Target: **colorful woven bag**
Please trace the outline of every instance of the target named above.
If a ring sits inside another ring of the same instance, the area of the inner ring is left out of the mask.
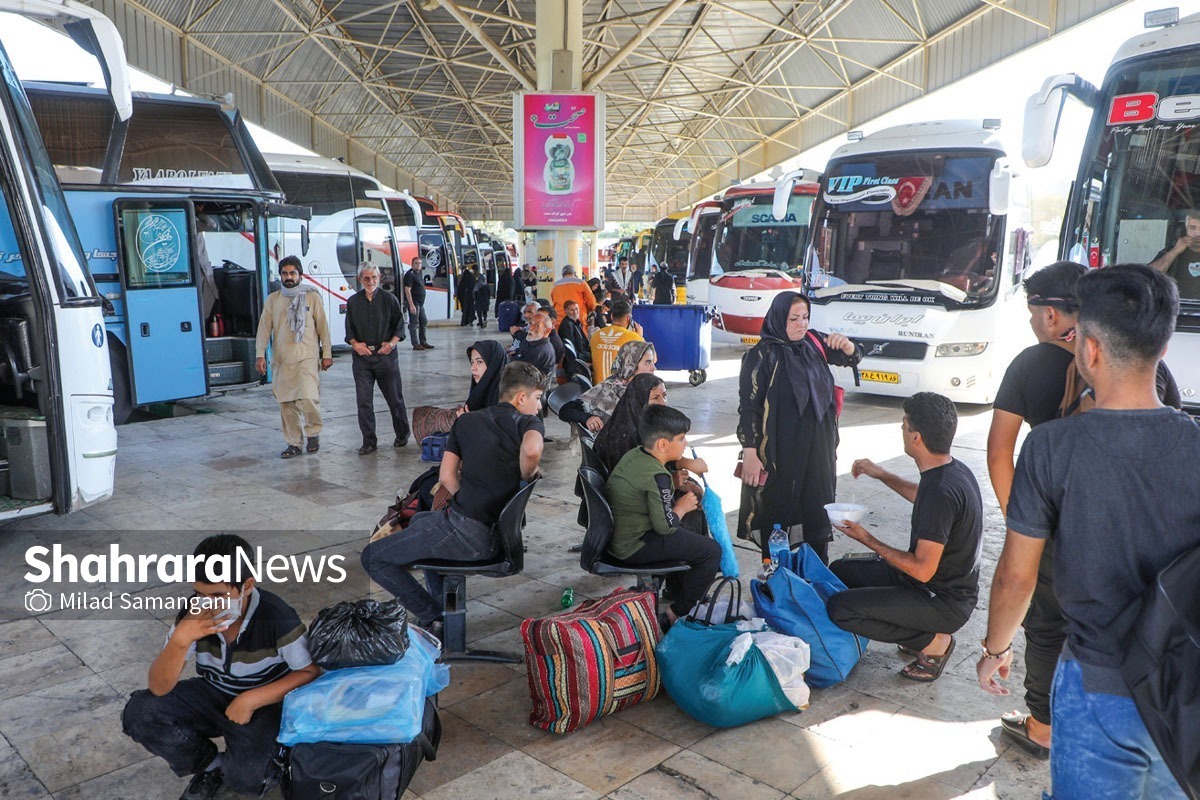
[[[555,733],[568,733],[603,716],[655,697],[661,686],[654,652],[661,635],[656,618],[654,594],[620,589],[601,599],[586,602],[571,610],[545,618],[524,620],[521,628],[532,704],[530,724]]]

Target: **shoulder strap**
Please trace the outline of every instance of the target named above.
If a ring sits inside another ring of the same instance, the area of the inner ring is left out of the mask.
[[[816,334],[810,329],[807,333],[816,346],[818,350],[826,361],[828,364],[828,355],[824,344]]]

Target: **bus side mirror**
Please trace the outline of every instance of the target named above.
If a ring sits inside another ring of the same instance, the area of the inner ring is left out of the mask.
[[[1002,216],[1008,213],[1010,201],[1010,194],[1013,174],[1007,159],[997,159],[989,175],[989,213],[994,216]]]
[[[1073,95],[1089,107],[1095,107],[1099,93],[1094,86],[1076,74],[1071,73],[1053,76],[1045,80],[1039,91],[1027,99],[1022,140],[1022,156],[1027,166],[1034,168],[1045,166],[1052,157],[1063,108],[1068,95]]]
[[[303,256],[307,255],[310,243],[309,228],[307,224],[302,224],[300,228],[301,254]]]

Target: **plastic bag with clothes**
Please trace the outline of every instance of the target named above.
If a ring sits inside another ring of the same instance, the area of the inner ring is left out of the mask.
[[[411,742],[421,733],[425,699],[441,691],[449,684],[449,667],[436,663],[442,651],[437,638],[415,626],[410,628],[411,640],[406,653],[394,664],[331,670],[310,683],[288,693],[284,699],[282,720],[278,741],[287,746],[305,742],[329,742],[375,744],[395,744]]]
[[[308,633],[308,648],[314,662],[325,669],[335,669],[386,665],[394,663],[404,655],[409,645],[407,611],[397,599],[385,602],[366,600],[340,602],[319,612]]]

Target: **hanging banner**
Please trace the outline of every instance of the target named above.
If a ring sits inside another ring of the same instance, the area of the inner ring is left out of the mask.
[[[519,93],[514,96],[514,194],[515,226],[519,229],[567,229],[598,230],[604,227],[605,113],[604,95],[596,93]]]

